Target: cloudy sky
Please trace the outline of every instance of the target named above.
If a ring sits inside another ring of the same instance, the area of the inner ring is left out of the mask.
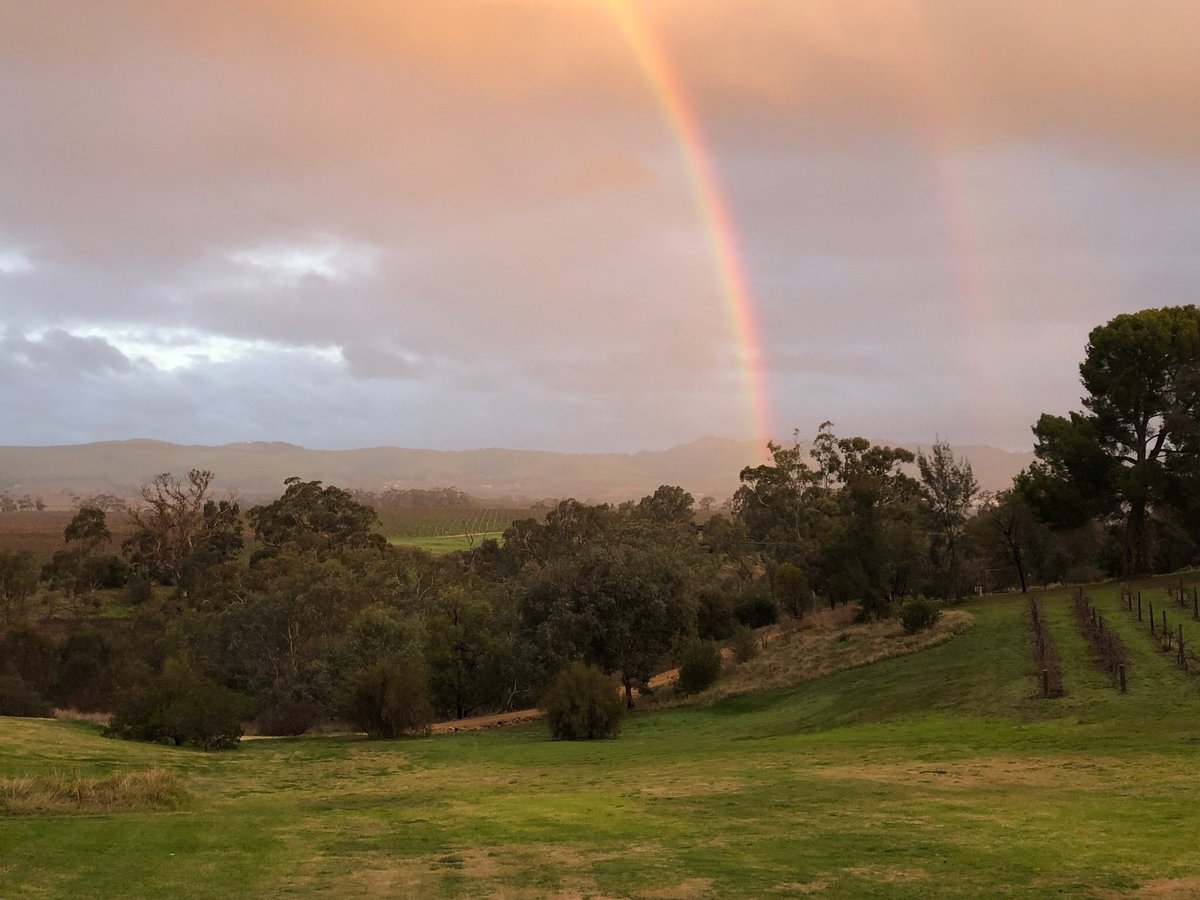
[[[1037,413],[1078,405],[1077,367],[1089,329],[1124,310],[1200,301],[1200,3],[1096,0],[803,0],[88,0],[0,0],[0,445],[149,437],[196,443],[278,439],[328,449],[373,445],[611,450],[657,449],[707,434],[747,437],[753,430],[744,367],[760,366],[776,435],[834,420],[840,432],[1025,448]],[[762,341],[756,349],[739,346],[705,214],[673,123],[627,29],[631,20],[659,47],[698,124],[732,222]]]

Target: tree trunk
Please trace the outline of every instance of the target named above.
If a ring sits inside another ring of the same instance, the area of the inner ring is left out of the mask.
[[[631,681],[628,677],[623,675],[622,678],[622,682],[624,689],[627,707],[629,709],[634,709],[634,703],[632,693],[632,685]]]
[[[1016,567],[1022,594],[1028,594],[1025,570],[1022,556],[1019,546],[1014,545],[1012,549],[1013,560]]]

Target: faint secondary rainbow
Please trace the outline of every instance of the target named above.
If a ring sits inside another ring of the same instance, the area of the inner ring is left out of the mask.
[[[695,191],[695,200],[708,232],[733,334],[741,360],[741,368],[749,409],[749,423],[753,436],[763,446],[772,436],[771,404],[766,384],[763,353],[752,296],[749,290],[733,223],[697,117],[663,47],[643,21],[630,0],[607,0],[607,4],[641,67],[676,138],[685,168]]]

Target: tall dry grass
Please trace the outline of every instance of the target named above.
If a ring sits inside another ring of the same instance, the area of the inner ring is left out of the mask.
[[[785,622],[764,631],[760,637],[762,651],[754,658],[731,667],[714,686],[692,699],[698,703],[712,703],[725,698],[789,687],[846,669],[859,667],[941,644],[970,627],[974,617],[964,610],[946,610],[932,628],[908,636],[897,619],[889,619],[878,622],[854,623],[859,611],[855,605],[811,614],[800,620]]]
[[[51,814],[122,812],[165,810],[177,809],[189,796],[173,772],[160,768],[119,773],[97,778],[57,771],[44,775],[0,779],[0,815],[19,816]]]

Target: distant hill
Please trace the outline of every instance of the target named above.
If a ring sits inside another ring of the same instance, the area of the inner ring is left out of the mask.
[[[86,495],[106,493],[128,498],[136,495],[140,486],[162,471],[181,475],[191,467],[215,472],[219,491],[232,490],[249,502],[278,496],[289,475],[359,489],[455,487],[480,498],[521,497],[532,499],[570,497],[594,501],[618,501],[642,496],[661,484],[679,484],[698,497],[709,495],[723,501],[736,489],[741,468],[761,462],[763,452],[757,443],[707,437],[662,451],[587,454],[500,449],[449,451],[381,447],[340,451],[312,450],[285,443],[243,443],[214,446],[177,445],[148,439],[46,447],[0,447],[0,489],[16,494],[42,495],[51,507],[67,506],[71,494]],[[1032,453],[1013,453],[986,446],[963,446],[955,451],[971,459],[978,480],[985,489],[1002,489],[1032,458]]]

